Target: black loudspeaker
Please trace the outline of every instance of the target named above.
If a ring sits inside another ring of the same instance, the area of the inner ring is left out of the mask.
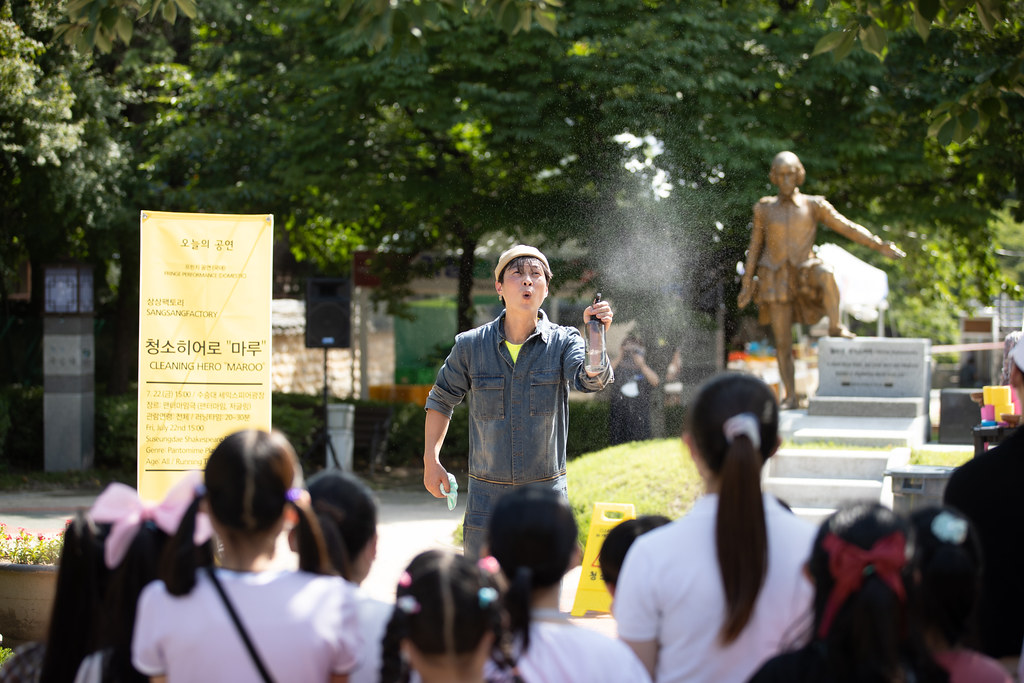
[[[351,346],[351,284],[348,278],[310,278],[307,283],[306,302],[306,323],[305,346],[309,348],[347,348]]]

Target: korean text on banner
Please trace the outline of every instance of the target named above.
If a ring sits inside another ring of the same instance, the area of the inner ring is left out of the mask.
[[[220,215],[142,211],[141,218],[140,327],[138,422],[138,491],[144,500],[159,500],[186,472],[203,468],[209,454],[224,436],[244,428],[270,429],[271,419],[271,319],[273,216],[269,215]]]

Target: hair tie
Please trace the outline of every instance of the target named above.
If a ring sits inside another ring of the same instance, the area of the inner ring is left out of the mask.
[[[947,510],[943,510],[934,517],[931,523],[930,528],[933,535],[942,542],[955,545],[960,545],[965,541],[968,534],[969,525],[967,520],[954,514]]]
[[[420,613],[421,606],[413,595],[404,595],[396,598],[396,607],[404,613],[408,615]]]
[[[90,516],[95,522],[112,524],[110,531],[104,542],[104,561],[108,569],[113,569],[122,562],[131,544],[142,525],[149,522],[168,535],[173,535],[177,530],[185,513],[195,500],[195,490],[203,485],[195,482],[203,476],[199,470],[188,472],[174,487],[168,491],[164,500],[157,504],[141,500],[135,488],[119,483],[112,483],[98,496],[90,510]],[[205,543],[213,534],[207,515],[197,514],[193,541],[197,546]]]
[[[498,592],[495,588],[486,586],[479,589],[478,594],[479,605],[481,609],[485,609],[498,598]]]
[[[483,571],[489,574],[496,574],[500,572],[500,564],[493,555],[488,555],[488,556],[480,558],[477,563],[478,567]]]
[[[412,578],[408,571],[404,571],[401,575],[398,582],[398,585],[404,588],[410,587],[412,583]]]
[[[289,502],[296,503],[303,498],[304,489],[295,487],[288,489],[285,494],[285,497]]]
[[[760,425],[756,416],[750,412],[746,412],[732,416],[723,423],[723,432],[728,444],[732,444],[737,436],[746,436],[751,442],[755,450],[760,449]]]
[[[851,594],[860,588],[866,576],[875,575],[880,579],[903,601],[906,595],[901,573],[906,561],[906,540],[903,532],[895,531],[880,539],[868,551],[829,532],[823,542],[823,547],[829,557],[829,569],[835,583],[827,600],[818,632],[820,638],[827,636],[836,615]]]

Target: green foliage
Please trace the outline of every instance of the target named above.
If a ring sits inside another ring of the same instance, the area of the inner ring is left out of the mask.
[[[915,5],[888,0],[787,3],[759,0],[739,3],[582,0],[557,9],[557,35],[549,31],[558,4],[529,0],[394,3],[375,2],[199,3],[190,22],[185,0],[81,0],[67,5],[75,20],[88,17],[82,36],[110,53],[88,54],[48,42],[61,7],[35,3],[2,4],[12,21],[0,23],[0,67],[17,77],[0,105],[5,161],[0,171],[0,263],[8,269],[30,257],[75,256],[103,265],[96,289],[123,329],[134,329],[138,207],[229,213],[275,213],[302,268],[345,274],[357,249],[376,250],[372,270],[384,280],[373,295],[399,309],[414,279],[438,272],[423,255],[446,257],[459,273],[459,330],[472,321],[471,276],[477,258],[520,238],[568,254],[559,284],[574,278],[605,292],[622,324],[634,319],[658,349],[679,346],[681,331],[724,313],[731,330],[737,284],[734,268],[746,249],[752,204],[768,193],[767,164],[781,148],[797,151],[809,172],[805,192],[826,195],[844,214],[901,245],[909,256],[895,269],[872,253],[854,252],[891,273],[893,317],[901,333],[949,335],[949,324],[927,322],[1011,289],[989,247],[993,242],[991,219],[1017,193],[1024,173],[1024,115],[1009,66],[1021,54],[1018,6],[993,0],[976,21],[950,0],[929,3],[956,13],[918,12],[928,23],[928,43],[909,30]],[[820,44],[848,54],[840,65],[809,52],[836,28],[850,31]],[[937,111],[950,114],[953,128],[927,137]],[[366,51],[377,35],[391,36],[390,50]],[[885,56],[884,62],[853,46],[856,41]],[[996,90],[978,91],[979,76]]]
[[[609,401],[598,400],[576,401],[570,399],[569,404],[568,431],[566,450],[567,460],[572,460],[586,453],[597,451],[607,446],[609,437]]]
[[[283,433],[300,456],[308,451],[313,443],[317,430],[323,423],[322,397],[302,394],[293,394],[274,392],[271,400],[272,428]]]
[[[59,561],[64,541],[63,532],[49,536],[41,533],[33,534],[22,528],[14,532],[5,524],[0,521],[0,562],[8,562],[16,564],[55,564]]]
[[[11,425],[7,433],[6,443],[3,448],[7,465],[13,468],[27,470],[42,469],[44,460],[43,445],[43,387],[32,387],[10,386],[0,392],[7,402]]]
[[[1007,205],[1007,209],[997,216],[994,227],[996,252],[1001,270],[1006,276],[1009,285],[1006,292],[1011,298],[1018,299],[1024,298],[1024,223],[1013,219],[1011,215],[1012,210],[1020,205],[1019,200]]]
[[[604,401],[569,401],[569,429],[567,445],[567,459],[571,460],[585,453],[606,447],[608,442],[608,403]],[[424,410],[422,406],[410,403],[396,405],[389,436],[387,459],[388,465],[421,467],[424,441]],[[455,471],[465,470],[468,466],[469,436],[469,410],[464,403],[455,408],[442,450],[442,462],[446,468]]]
[[[581,545],[586,543],[595,502],[633,503],[637,515],[658,514],[674,519],[686,513],[700,494],[703,486],[693,462],[679,438],[625,444],[608,448],[579,457],[568,466],[569,498],[578,523]]]
[[[117,42],[130,44],[134,31],[134,22],[143,19],[158,19],[174,25],[179,13],[192,20],[197,14],[197,6],[193,0],[78,0],[66,4],[66,21],[56,28],[55,37],[62,38],[69,45],[73,45],[86,52],[94,47],[103,53],[110,53]]]
[[[14,650],[10,648],[0,647],[0,667],[12,656],[14,655]]]
[[[10,429],[11,425],[10,406],[7,397],[0,393],[0,462],[6,462],[6,455],[5,447],[8,433]]]
[[[831,7],[826,16],[837,28],[822,36],[815,45],[814,56],[832,52],[838,61],[845,58],[857,41],[866,52],[882,60],[890,54],[888,35],[906,34],[911,27],[927,48],[937,43],[936,34],[955,31],[977,51],[983,51],[997,57],[996,61],[965,83],[951,83],[954,93],[932,111],[928,135],[937,138],[942,145],[963,144],[973,135],[985,135],[994,119],[1013,119],[1009,102],[1024,95],[1024,51],[1021,47],[1021,36],[1024,26],[1018,3],[1002,0],[980,0],[976,2],[957,0],[922,0],[915,2],[896,0],[828,0],[817,4]],[[949,55],[939,47],[934,54],[948,60]]]
[[[387,454],[387,464],[395,466],[405,466],[422,468],[422,460],[424,448],[424,429],[425,415],[423,406],[412,403],[396,404],[390,431]],[[467,405],[463,403],[455,407],[442,450],[442,462],[446,468],[455,471],[465,471],[468,467],[469,435],[469,413]]]
[[[137,393],[115,396],[96,395],[95,400],[95,463],[98,468],[129,470],[137,470],[138,458],[138,412]]]
[[[687,411],[686,406],[681,404],[677,405],[668,405],[664,407],[665,419],[665,434],[670,437],[681,435],[684,428]]]

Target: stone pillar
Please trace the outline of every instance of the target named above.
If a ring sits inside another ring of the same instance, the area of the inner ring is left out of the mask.
[[[66,471],[92,468],[94,461],[94,413],[95,409],[93,316],[44,316],[44,471]]]

